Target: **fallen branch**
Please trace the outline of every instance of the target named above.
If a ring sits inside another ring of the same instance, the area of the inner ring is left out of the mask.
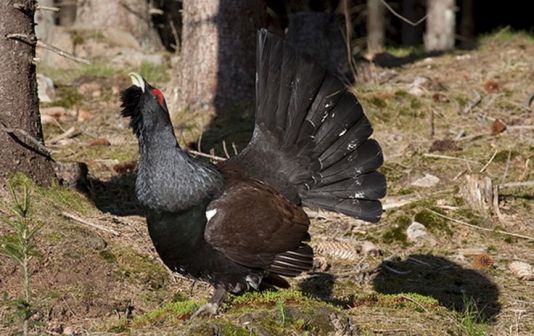
[[[101,225],[90,222],[76,215],[67,212],[63,212],[61,213],[63,216],[78,222],[89,226],[96,229],[110,233],[116,236],[120,236],[120,233],[112,229],[110,229]]]
[[[420,24],[424,21],[425,21],[428,15],[426,15],[420,19],[418,21],[414,22],[401,15],[394,10],[385,0],[381,0],[382,3],[392,14],[400,19],[406,23],[414,27]]]
[[[83,58],[78,57],[72,54],[58,48],[54,46],[48,44],[40,40],[37,40],[36,46],[44,48],[53,52],[61,56],[79,63],[90,65],[91,63],[90,61]]]
[[[36,9],[39,10],[46,11],[59,12],[61,8],[48,6],[37,5]]]
[[[529,180],[531,181],[516,182],[512,182],[504,183],[499,185],[499,189],[508,188],[528,187],[534,187],[534,180]]]
[[[484,231],[490,232],[494,232],[519,238],[526,239],[530,241],[534,241],[534,237],[532,237],[520,234],[512,233],[505,231],[497,229],[491,229],[477,226],[445,215],[427,208],[426,210],[438,216],[439,217],[452,221],[454,223],[460,224],[467,227]]]
[[[72,138],[82,133],[77,129],[77,128],[73,126],[63,133],[49,140],[48,141],[49,144],[55,144],[61,140],[68,138]]]

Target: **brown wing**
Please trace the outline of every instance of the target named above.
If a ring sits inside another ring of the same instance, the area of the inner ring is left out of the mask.
[[[309,219],[302,209],[290,202],[272,188],[259,181],[242,177],[236,171],[223,171],[226,184],[224,193],[218,198],[209,204],[207,214],[209,218],[204,234],[206,241],[230,259],[235,262],[251,268],[267,269],[273,264],[275,257],[288,251],[298,250],[303,240],[307,240],[309,236],[307,232],[309,224]]]

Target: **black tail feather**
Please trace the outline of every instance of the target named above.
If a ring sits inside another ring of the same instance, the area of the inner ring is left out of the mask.
[[[301,244],[296,250],[284,252],[276,256],[274,260],[269,269],[270,272],[280,275],[293,277],[298,275],[304,272],[311,270],[313,266],[313,249],[309,245],[305,244]]]
[[[258,42],[258,57],[256,126],[251,144],[232,162],[245,167],[250,176],[267,182],[292,201],[301,201],[304,205],[338,211],[347,215],[374,222],[379,219],[382,211],[381,203],[377,200],[385,195],[386,185],[384,176],[376,171],[383,162],[382,152],[377,142],[369,139],[373,130],[361,106],[355,96],[347,90],[341,81],[307,58],[299,54],[283,40],[261,29]],[[278,264],[278,272],[295,273]]]

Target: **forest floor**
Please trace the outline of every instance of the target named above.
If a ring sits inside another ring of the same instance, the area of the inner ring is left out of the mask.
[[[119,91],[129,86],[128,69],[110,67],[101,62],[67,71],[42,67],[38,71],[52,78],[57,86],[57,99],[42,106],[46,142],[56,160],[85,162],[90,172],[83,193],[62,186],[36,187],[20,176],[13,178],[14,191],[19,194],[28,184],[30,209],[25,223],[39,228],[33,242],[38,253],[31,260],[30,281],[31,307],[20,304],[24,286],[20,267],[11,259],[0,256],[0,335],[20,333],[25,314],[30,314],[29,325],[35,335],[106,335],[110,334],[153,335],[528,335],[534,334],[534,271],[519,262],[534,265],[534,187],[525,182],[534,180],[534,105],[528,103],[534,93],[534,37],[525,34],[503,31],[481,39],[477,49],[414,59],[404,50],[391,50],[395,61],[408,63],[388,69],[373,65],[361,70],[365,80],[353,88],[375,129],[374,137],[382,144],[385,157],[384,171],[389,187],[384,216],[376,226],[331,213],[310,210],[312,243],[317,253],[315,272],[293,280],[293,290],[250,294],[231,298],[217,317],[189,319],[192,312],[210,296],[211,287],[169,274],[154,252],[141,211],[133,196],[135,161],[138,157],[136,140],[119,114]],[[208,124],[199,112],[178,113],[173,120],[182,146],[197,139]],[[170,77],[170,65],[144,64],[139,70],[153,85],[165,88]],[[12,196],[0,199],[0,217],[11,221]],[[0,235],[11,233],[9,226],[0,222]]]

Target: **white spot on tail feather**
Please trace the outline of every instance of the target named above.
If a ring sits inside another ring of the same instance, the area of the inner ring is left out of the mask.
[[[344,135],[347,131],[347,129],[345,129],[341,132],[340,132],[338,136],[340,137]]]
[[[206,215],[207,221],[211,221],[210,220],[217,212],[217,210],[216,209],[212,209],[207,211],[206,210]]]

